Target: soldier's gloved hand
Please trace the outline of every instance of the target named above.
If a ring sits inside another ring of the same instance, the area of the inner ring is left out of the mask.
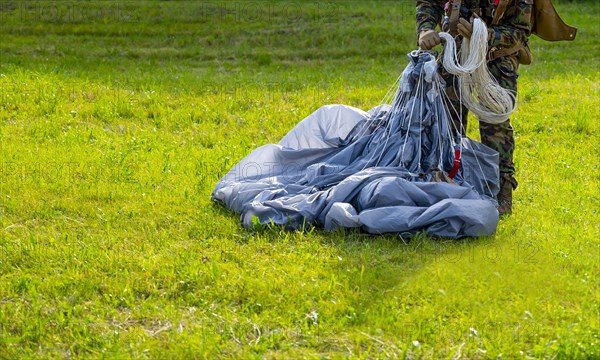
[[[429,50],[433,48],[435,46],[440,44],[441,43],[441,39],[438,34],[435,30],[424,30],[419,34],[419,38],[418,43],[419,47],[424,50]]]
[[[458,33],[463,36],[463,37],[468,39],[472,36],[473,32],[473,24],[463,18],[460,18],[457,27]]]

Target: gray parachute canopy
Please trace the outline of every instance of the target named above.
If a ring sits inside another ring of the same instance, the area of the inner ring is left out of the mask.
[[[443,98],[444,83],[437,73],[437,64],[433,55],[425,52],[414,52],[409,55],[411,61],[402,74],[392,104],[379,106],[367,112],[346,105],[328,105],[322,107],[296,125],[278,144],[269,144],[256,149],[231,169],[216,185],[211,198],[241,215],[242,224],[247,228],[258,222],[262,224],[275,223],[297,230],[309,225],[322,226],[328,231],[341,227],[358,227],[375,234],[398,232],[408,236],[424,230],[429,235],[455,238],[467,236],[480,236],[494,233],[499,222],[495,198],[499,188],[498,153],[471,139],[460,137],[459,132],[452,128],[450,113]],[[452,180],[447,176],[461,162]]]

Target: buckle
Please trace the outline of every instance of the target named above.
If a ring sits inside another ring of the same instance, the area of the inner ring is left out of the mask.
[[[500,49],[496,47],[494,47],[490,49],[487,54],[486,57],[487,62],[490,62],[496,59],[495,53]]]

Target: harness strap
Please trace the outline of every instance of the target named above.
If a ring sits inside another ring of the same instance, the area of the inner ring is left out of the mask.
[[[525,43],[521,42],[515,46],[508,48],[502,48],[493,50],[488,53],[487,60],[489,62],[501,57],[505,57],[516,53],[525,47]]]
[[[492,25],[498,25],[500,21],[503,17],[511,0],[499,0],[497,7],[494,12],[494,16],[492,21]]]
[[[458,22],[460,15],[461,0],[452,0],[450,16],[449,17],[449,30],[448,32],[453,36],[459,35],[458,34],[458,30],[457,29]]]
[[[458,146],[455,150],[453,165],[453,166],[450,171],[448,176],[451,180],[455,177],[458,172],[461,162],[461,152]]]

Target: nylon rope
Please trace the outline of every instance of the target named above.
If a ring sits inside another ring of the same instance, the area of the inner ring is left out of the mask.
[[[497,81],[490,73],[486,63],[488,31],[485,24],[482,20],[475,18],[473,25],[473,33],[470,39],[464,38],[459,52],[457,54],[456,43],[453,37],[444,31],[438,34],[446,42],[442,60],[443,67],[450,73],[457,76],[459,84],[460,96],[466,107],[474,113],[480,121],[492,124],[502,123],[507,120],[516,107],[516,98],[514,93],[501,87]]]

